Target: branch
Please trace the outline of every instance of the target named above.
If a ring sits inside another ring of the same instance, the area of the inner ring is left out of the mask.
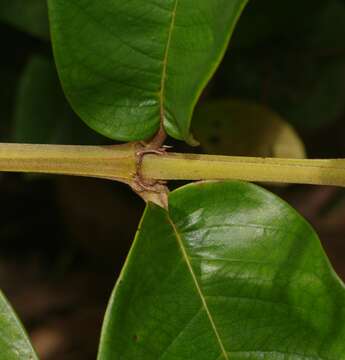
[[[135,175],[136,169],[136,155],[135,144],[131,144],[112,146],[74,146],[52,145],[6,144],[0,144],[0,171],[15,172],[22,172],[71,175],[104,178],[130,183]]]
[[[222,180],[231,179],[260,182],[272,182],[345,186],[345,159],[308,160],[268,158],[238,157],[168,153],[159,155],[146,154],[142,160],[140,172],[143,178],[153,183],[163,180]],[[138,144],[132,143],[123,145],[109,146],[72,146],[50,145],[0,144],[0,171],[74,175],[109,179],[127,183],[145,199],[159,198],[157,187],[138,192],[136,188],[138,171],[137,167],[138,155]]]
[[[323,160],[266,158],[239,157],[183,154],[170,153],[162,156],[150,155],[145,156],[143,162],[142,173],[144,177],[163,180],[222,180],[229,179],[262,182],[270,182],[325,185],[345,186],[345,159],[327,159]]]

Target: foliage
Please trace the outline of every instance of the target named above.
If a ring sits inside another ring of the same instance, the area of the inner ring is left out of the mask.
[[[38,359],[34,351],[20,322],[16,316],[2,293],[0,291],[0,341],[1,357],[5,360],[16,360],[23,359],[34,360]]]
[[[332,270],[314,231],[293,209],[271,194],[255,186],[237,182],[216,182],[189,185],[170,194],[168,212],[154,205],[148,205],[132,249],[111,300],[105,320],[99,359],[198,359],[202,360],[231,359],[345,359],[345,334],[343,326],[344,312],[342,308],[345,294],[343,285]]]
[[[186,1],[170,0],[163,3],[134,1],[126,2],[102,1],[102,2],[55,0],[49,0],[53,44],[59,72],[66,94],[75,110],[93,129],[113,139],[128,141],[147,139],[155,134],[162,122],[170,136],[192,142],[189,130],[192,111],[198,97],[218,64],[246,0]]]
[[[125,359],[234,359],[273,360],[288,359],[345,360],[344,286],[335,274],[314,231],[306,221],[284,202],[260,187],[242,182],[221,181],[190,184],[169,193],[167,208],[148,203],[128,258],[110,301],[104,321],[98,360]],[[34,54],[26,64],[18,86],[13,134],[16,142],[102,144],[107,141],[101,135],[120,141],[149,141],[161,129],[173,138],[192,144],[196,143],[190,129],[194,108],[204,89],[220,63],[247,0],[202,0],[128,1],[48,0],[52,43],[57,66],[46,56]],[[317,51],[333,37],[345,15],[345,4],[339,0],[325,1],[292,1],[283,5],[273,0],[260,0],[249,5],[235,35],[232,55],[227,56],[215,81],[220,83],[231,98],[201,103],[194,116],[194,131],[205,152],[241,155],[304,158],[305,149],[297,134],[288,122],[312,128],[337,117],[344,92],[344,62],[341,56],[323,56]],[[0,294],[0,340],[1,356],[8,360],[37,358],[19,322],[4,297]],[[42,38],[48,37],[45,1],[14,1],[1,3],[1,19]],[[124,168],[140,178],[142,158],[131,158],[132,151],[143,144],[136,143],[122,147],[118,156]],[[85,151],[79,165],[70,161],[69,165],[96,167],[97,153]],[[333,14],[339,19],[320,34],[317,30]],[[106,149],[102,148],[111,169],[115,157]],[[300,36],[304,51],[293,45],[295,37]],[[269,88],[265,87],[265,67],[269,64]],[[270,45],[282,41],[283,53]],[[277,12],[285,12],[285,19],[278,18]],[[212,84],[204,93],[213,95]],[[66,102],[57,76],[70,103]],[[78,116],[94,131],[79,122]],[[296,17],[296,26],[289,25]],[[148,148],[152,153],[162,150]],[[128,167],[127,158],[133,162]]]

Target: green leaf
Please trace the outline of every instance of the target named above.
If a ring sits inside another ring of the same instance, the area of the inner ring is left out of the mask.
[[[59,144],[103,144],[106,140],[83,124],[72,111],[63,94],[53,62],[41,56],[35,56],[28,63],[20,80],[14,117],[15,119],[14,136],[14,140],[18,142],[28,143]]]
[[[210,154],[216,154],[241,156],[277,157],[282,158],[305,158],[306,156],[304,145],[293,128],[276,113],[266,107],[253,102],[233,99],[224,99],[205,103],[196,109],[194,120],[197,124],[194,131],[196,138],[200,143],[205,151]]]
[[[106,0],[99,2],[84,0],[48,0],[53,43],[56,60],[65,91],[74,109],[89,126],[106,136],[114,139],[127,141],[147,139],[155,134],[162,122],[170,136],[191,142],[190,122],[194,106],[203,88],[214,72],[221,59],[238,18],[248,0],[197,0],[185,1],[179,0],[149,1],[145,0],[123,1]]]
[[[250,360],[345,360],[345,293],[343,285],[332,269],[317,236],[308,223],[289,206],[272,194],[252,184],[237,182],[213,182],[192,184],[175,191],[170,195],[169,212],[152,204],[148,205],[133,246],[106,313],[98,360],[123,359],[147,359]]]
[[[32,347],[25,331],[10,305],[0,290],[0,358],[4,360],[37,360],[38,358]]]
[[[49,39],[49,28],[47,4],[47,0],[0,0],[0,20],[5,22],[33,35],[45,39]]]

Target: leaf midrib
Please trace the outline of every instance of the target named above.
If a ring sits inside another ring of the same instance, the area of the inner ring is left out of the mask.
[[[172,12],[170,26],[168,32],[167,44],[165,49],[163,61],[163,67],[161,79],[161,87],[159,96],[160,98],[160,122],[162,128],[163,126],[165,115],[165,90],[166,86],[167,70],[169,57],[169,53],[171,45],[172,36],[175,25],[176,15],[179,0],[175,0],[173,8],[172,7]]]
[[[191,275],[197,291],[210,323],[218,342],[223,356],[225,360],[230,360],[220,335],[218,331],[214,320],[210,311],[205,297],[196,275],[193,268],[188,254],[181,237],[175,224],[168,213],[168,220],[171,225],[178,244],[189,271]]]

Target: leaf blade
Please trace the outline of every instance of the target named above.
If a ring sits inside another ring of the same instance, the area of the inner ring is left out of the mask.
[[[203,308],[204,308],[210,323],[212,329],[216,337],[218,343],[221,350],[221,354],[220,356],[227,360],[228,360],[228,356],[224,346],[223,341],[219,333],[208,305],[204,295],[200,284],[199,283],[198,278],[194,271],[191,261],[188,254],[186,250],[181,236],[176,226],[169,217],[169,221],[172,227],[177,241],[182,253],[185,262],[187,266],[192,278],[202,303]]]
[[[220,61],[238,18],[248,0],[235,0],[231,2],[223,0],[188,2],[177,0],[168,0],[159,5],[153,2],[134,1],[123,3],[108,0],[97,4],[84,0],[67,1],[63,0],[49,0],[49,9],[54,51],[60,75],[66,94],[75,110],[88,125],[105,136],[118,140],[129,141],[146,139],[154,135],[162,124],[170,135],[176,138],[190,141],[191,137],[189,131],[191,115],[198,97]]]
[[[109,341],[101,343],[99,360],[107,360],[115,357],[148,359],[157,358],[167,360],[179,358],[226,359],[212,328],[207,312],[202,310],[202,302],[182,253],[170,222],[174,223],[199,285],[228,358],[236,360],[265,358],[275,360],[286,358],[299,359],[303,356],[309,359],[344,359],[345,328],[341,324],[345,316],[343,306],[345,298],[344,287],[331,268],[314,231],[294,210],[273,195],[253,185],[236,182],[191,184],[170,194],[169,213],[152,205],[148,206],[134,246],[117,289],[117,293],[108,308],[107,319],[103,332]],[[160,237],[154,232],[160,227]],[[116,302],[121,298],[121,304]]]
[[[27,335],[22,325],[9,304],[0,290],[0,341],[1,355],[4,359],[9,360],[19,360],[23,359],[34,360],[39,360],[27,337]]]
[[[105,318],[105,325],[109,330],[121,323],[124,331],[118,333],[103,331],[98,356],[98,360],[111,359],[118,356],[125,356],[130,359],[134,358],[149,359],[167,356],[174,346],[185,348],[188,356],[193,356],[193,352],[188,350],[185,346],[178,341],[178,336],[181,330],[178,324],[172,324],[170,331],[174,331],[176,335],[175,341],[171,341],[170,336],[165,336],[165,331],[161,336],[154,321],[146,321],[146,330],[140,326],[131,328],[129,324],[137,321],[141,323],[142,314],[136,311],[132,314],[126,311],[112,311],[110,305]],[[173,290],[172,283],[162,281],[164,278],[185,277],[189,270],[181,260],[181,253],[176,251],[176,240],[165,211],[154,204],[149,204],[146,210],[141,224],[146,223],[150,225],[142,229],[145,235],[146,242],[139,241],[141,235],[139,231],[127,262],[126,268],[132,266],[133,255],[146,253],[144,248],[155,246],[158,252],[164,249],[159,242],[150,242],[150,232],[155,229],[158,233],[162,231],[170,233],[167,238],[164,246],[168,246],[171,255],[166,264],[177,265],[178,267],[176,271],[171,272],[171,267],[161,266],[157,276],[167,288]],[[189,285],[182,289],[177,289],[174,296],[164,298],[157,310],[149,309],[149,314],[154,320],[156,311],[163,316],[165,312],[164,301],[172,305],[171,313],[167,307],[166,316],[174,316],[185,323],[185,334],[190,340],[190,344],[193,344],[193,338],[198,329],[208,325],[207,317],[201,311],[201,304],[197,297],[188,302],[188,307],[181,308],[187,298],[184,294],[197,293],[191,278],[187,276],[186,281]],[[124,308],[135,299],[127,298],[126,294],[131,293],[132,289],[128,283],[127,272],[123,271],[110,304],[116,299],[117,304]],[[200,357],[201,360],[211,359],[212,355],[218,358],[217,339],[207,336],[204,340],[207,345],[205,354]],[[145,346],[132,346],[141,344],[144,334],[153,340],[159,338],[165,349],[161,352],[160,345],[151,349],[145,349]],[[136,272],[138,282],[144,290],[150,280],[141,281],[140,262]],[[159,227],[155,221],[155,218],[159,218]]]

